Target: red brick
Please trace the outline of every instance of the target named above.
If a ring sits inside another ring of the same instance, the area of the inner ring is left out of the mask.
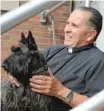
[[[35,31],[32,31],[33,37],[36,38],[40,37],[40,33]]]
[[[7,46],[2,45],[1,47],[1,51],[8,51],[9,49],[9,47]]]
[[[39,14],[35,16],[30,19],[35,19],[39,20],[41,18],[40,14]]]
[[[35,38],[36,42],[39,43],[46,43],[47,44],[48,43],[48,39],[44,38]]]
[[[13,45],[18,45],[18,41],[8,40],[2,40],[1,43],[1,45],[9,46],[9,47]]]
[[[68,19],[69,15],[69,14],[64,12],[61,12],[61,17],[67,17]]]
[[[21,34],[19,35],[10,35],[10,39],[11,41],[14,40],[17,42],[20,40],[21,36]]]
[[[69,13],[69,7],[63,6],[58,9],[56,10],[60,12],[65,12]]]
[[[58,29],[59,27],[59,23],[55,23],[55,29]]]
[[[33,31],[41,32],[39,31],[44,32],[48,32],[48,28],[46,27],[35,27],[34,26]]]
[[[5,69],[1,68],[1,77],[0,75],[1,79],[0,80],[9,80],[7,72],[3,70]]]
[[[39,44],[39,48],[41,49],[45,49],[53,45],[54,44],[47,45],[49,44]]]
[[[62,40],[57,39],[56,42],[56,44],[63,44],[65,42]]]
[[[32,30],[33,26],[31,25],[26,24],[28,25],[22,25],[24,24],[20,25],[14,28],[17,28],[15,29],[27,30]]]
[[[6,76],[1,76],[1,81],[8,81],[10,79]]]
[[[56,29],[55,32],[60,34],[64,34],[64,30],[62,29]]]
[[[57,32],[55,38],[57,39],[64,40],[64,35],[62,34],[57,34]]]
[[[10,39],[10,35],[4,34],[2,36],[1,34],[1,39],[11,40]]]
[[[66,25],[66,23],[60,23],[59,25],[59,29],[63,29],[63,31]]]
[[[1,51],[1,55],[7,55],[7,52],[3,51]]]
[[[51,36],[48,32],[46,33],[42,32],[41,34],[40,32],[40,37],[42,37],[45,38],[43,37],[47,38],[51,38]]]
[[[21,31],[17,29],[13,29],[5,33],[8,34],[20,35]]]
[[[23,23],[26,25],[35,25],[40,24],[40,21],[38,20],[31,19]]]
[[[48,44],[53,44],[53,39],[48,39]]]
[[[56,11],[52,14],[55,16],[56,16],[60,17],[61,15],[61,13],[57,11]]]
[[[6,59],[8,55],[7,54],[5,55],[1,55],[1,64],[5,59],[5,57]]]

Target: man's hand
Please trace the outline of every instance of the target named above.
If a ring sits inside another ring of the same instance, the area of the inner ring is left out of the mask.
[[[11,75],[9,74],[8,78],[9,76],[9,80],[13,86],[15,86],[19,87],[20,84],[19,83],[16,78],[15,78]]]
[[[58,96],[61,90],[63,90],[63,86],[60,81],[59,81],[54,77],[53,73],[49,67],[48,69],[50,76],[38,75],[33,76],[30,80],[30,85],[32,89],[32,91],[44,94],[51,96]]]

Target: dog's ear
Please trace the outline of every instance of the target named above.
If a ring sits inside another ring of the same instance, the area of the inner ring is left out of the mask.
[[[32,33],[29,29],[28,36],[33,37]]]
[[[22,31],[21,35],[21,39],[24,39],[25,37],[24,33]]]
[[[33,36],[31,31],[29,31],[28,34],[28,43],[30,47],[32,45],[33,50],[38,50],[36,43]]]

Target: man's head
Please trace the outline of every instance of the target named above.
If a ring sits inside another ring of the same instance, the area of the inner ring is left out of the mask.
[[[78,47],[86,45],[94,42],[99,34],[102,28],[102,17],[100,13],[96,9],[88,7],[81,7],[77,9],[72,12],[69,17],[67,21],[67,23],[64,31],[65,33],[65,37],[64,44],[71,47]]]

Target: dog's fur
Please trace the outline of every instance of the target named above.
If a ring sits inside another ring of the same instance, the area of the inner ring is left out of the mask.
[[[29,30],[28,37],[24,37],[26,36],[22,33],[21,34],[21,39],[19,42],[19,46],[15,47],[14,45],[11,49],[12,53],[12,55],[7,58],[3,63],[2,66],[7,72],[13,76],[19,81],[20,85],[19,87],[13,87],[13,85],[11,84],[9,89],[7,90],[5,99],[6,99],[5,103],[3,104],[7,107],[8,111],[49,111],[51,110],[51,106],[52,98],[48,96],[34,92],[31,89],[29,83],[29,79],[34,75],[42,74],[46,74],[48,77],[48,67],[43,55],[38,51],[37,46],[31,32]]]

